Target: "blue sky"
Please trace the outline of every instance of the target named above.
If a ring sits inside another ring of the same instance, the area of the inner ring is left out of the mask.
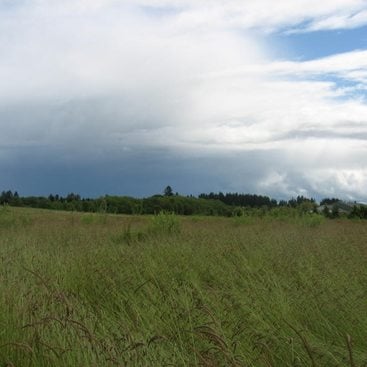
[[[329,56],[340,53],[344,53],[356,50],[362,50],[367,49],[367,27],[363,26],[355,29],[341,30],[326,30],[302,33],[287,33],[283,31],[269,37],[267,41],[270,44],[275,43],[276,47],[274,52],[276,57],[283,58],[289,58],[295,60],[310,60]]]
[[[367,97],[367,4],[365,0],[281,0],[277,1],[217,0],[64,0],[52,1],[40,0],[14,1],[0,0],[0,171],[0,190],[11,189],[26,195],[78,192],[83,196],[110,194],[145,196],[161,192],[168,184],[181,193],[186,194],[214,191],[234,191],[267,194],[279,199],[299,195],[316,197],[337,196],[349,200],[367,200]]]

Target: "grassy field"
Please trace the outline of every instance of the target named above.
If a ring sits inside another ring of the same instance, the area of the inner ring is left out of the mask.
[[[155,217],[136,217],[72,213],[10,208],[0,210],[0,366],[209,366],[343,366],[358,367],[367,366],[367,223],[345,220],[323,220],[318,217],[286,219],[177,217],[166,215]]]

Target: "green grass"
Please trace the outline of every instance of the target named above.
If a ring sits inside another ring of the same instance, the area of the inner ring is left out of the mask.
[[[324,220],[319,217],[289,218],[178,218],[167,213],[157,217],[92,215],[13,208],[0,211],[0,366],[265,366],[367,366],[367,223],[344,220]]]

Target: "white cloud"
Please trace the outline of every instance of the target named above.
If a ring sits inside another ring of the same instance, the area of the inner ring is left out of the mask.
[[[218,27],[227,26],[245,28],[257,28],[268,32],[294,26],[293,31],[309,31],[325,29],[333,29],[352,28],[367,24],[365,13],[367,5],[364,0],[327,0],[323,1],[313,0],[279,0],[275,2],[271,0],[228,0],[224,1],[218,0],[133,0],[130,2],[152,7],[174,7],[180,11],[178,17],[180,26],[195,27]]]
[[[347,79],[351,79],[355,81],[365,81],[365,74],[367,70],[367,50],[357,50],[355,51],[334,55],[320,59],[302,62],[284,62],[274,63],[270,65],[269,71],[272,71],[284,74],[297,75],[308,75],[306,74],[323,75],[334,74]]]
[[[363,26],[367,24],[367,10],[362,10],[353,14],[352,12],[345,14],[341,14],[333,15],[323,18],[312,21],[306,29],[306,31],[330,30],[341,29],[346,29],[355,28]]]
[[[184,29],[236,27],[245,29],[252,28],[259,29],[267,32],[280,30],[293,27],[293,32],[338,29],[345,29],[359,27],[367,24],[367,5],[365,0],[277,0],[275,4],[273,0],[228,0],[224,1],[220,0],[27,0],[14,1],[20,12],[37,14],[47,18],[52,11],[64,16],[90,15],[107,10],[121,10],[121,8],[137,8],[144,9],[149,12],[162,15],[167,14],[174,18],[175,26]]]
[[[366,153],[367,127],[367,105],[362,97],[357,98],[353,93],[367,86],[367,51],[360,50],[305,62],[272,61],[251,32],[237,32],[236,28],[282,29],[291,26],[296,28],[303,22],[330,28],[332,17],[343,17],[340,27],[348,28],[356,22],[366,5],[364,1],[352,0],[324,1],[282,0],[274,7],[273,1],[204,1],[127,1],[77,0],[51,1],[39,0],[28,2],[0,17],[0,81],[0,145],[11,143],[15,146],[57,146],[80,155],[109,154],[111,150],[128,151],[163,147],[182,154],[202,156],[255,151],[280,151],[287,164],[283,167],[270,153],[268,159],[274,167],[259,184],[259,188],[277,187],[278,193],[302,193],[306,190],[327,190],[330,180],[344,193],[361,195],[366,176],[362,160]],[[343,88],[330,77],[342,79],[353,85]],[[299,182],[290,184],[299,171],[306,188]],[[150,7],[163,8],[158,13]]]

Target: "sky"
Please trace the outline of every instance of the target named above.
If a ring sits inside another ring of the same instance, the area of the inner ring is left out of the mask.
[[[367,201],[367,0],[20,0],[0,0],[0,190],[16,190],[22,195],[66,194],[72,191],[91,198],[106,194],[142,197],[160,193],[168,185],[183,195],[212,191],[255,193],[282,199],[303,195],[316,198],[337,197],[347,200]]]

